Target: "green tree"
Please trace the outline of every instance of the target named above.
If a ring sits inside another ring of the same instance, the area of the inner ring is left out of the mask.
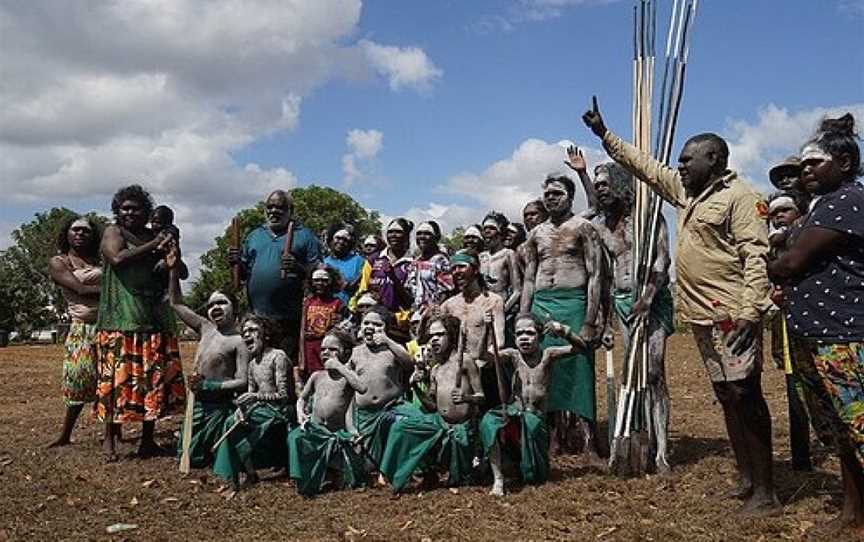
[[[381,227],[378,213],[368,211],[348,195],[331,188],[312,185],[307,187],[290,190],[294,202],[295,216],[302,224],[317,234],[326,229],[332,224],[340,222],[353,224],[358,237],[379,232]],[[193,286],[187,301],[191,307],[203,307],[211,293],[216,290],[231,290],[231,270],[227,263],[227,254],[230,243],[230,224],[224,233],[215,239],[215,245],[201,256],[200,274]],[[242,210],[238,213],[240,224],[240,237],[241,241],[254,229],[263,224],[265,219],[263,202],[259,202],[255,207]],[[246,308],[245,296],[238,292],[242,309]]]
[[[51,325],[65,312],[65,301],[48,272],[48,260],[57,254],[57,241],[60,230],[67,220],[79,214],[67,208],[52,208],[49,212],[36,213],[33,220],[23,224],[12,232],[13,245],[0,254],[0,275],[3,279],[0,289],[0,301],[5,309],[0,311],[0,328],[14,329],[26,336],[30,331]],[[103,217],[90,215],[103,228],[107,221]]]
[[[447,248],[448,253],[452,254],[462,248],[465,227],[459,226],[454,228],[450,235],[443,238],[442,244]]]

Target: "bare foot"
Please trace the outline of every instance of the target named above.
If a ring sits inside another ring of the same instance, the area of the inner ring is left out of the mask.
[[[134,455],[140,459],[147,459],[157,457],[169,457],[174,455],[171,451],[161,447],[154,442],[142,442],[138,445],[140,446]]]
[[[731,489],[724,494],[724,498],[731,499],[746,499],[750,498],[753,494],[753,487],[751,482],[741,481],[737,487]]]
[[[112,463],[116,462],[120,459],[117,454],[113,440],[109,439],[103,439],[102,444],[102,451],[106,461],[106,463]]]
[[[71,440],[67,437],[62,436],[47,445],[48,449],[57,447],[61,447],[66,446],[71,444]]]
[[[674,476],[673,470],[665,458],[660,459],[656,460],[656,471],[658,475],[665,478]]]
[[[495,496],[504,496],[504,484],[503,480],[496,480],[493,484],[493,486],[489,494]]]
[[[774,516],[782,513],[782,508],[775,494],[767,495],[760,495],[754,494],[743,503],[737,511],[737,514],[760,518]]]

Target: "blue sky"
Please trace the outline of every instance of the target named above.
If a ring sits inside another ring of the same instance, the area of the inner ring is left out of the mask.
[[[176,206],[190,255],[201,253],[238,208],[252,203],[272,187],[319,183],[346,190],[366,206],[389,216],[435,217],[448,228],[478,218],[493,206],[513,215],[538,188],[544,171],[560,169],[564,151],[555,144],[565,139],[586,145],[591,164],[602,159],[597,142],[581,124],[580,116],[596,93],[609,126],[624,137],[630,134],[632,1],[533,0],[493,1],[326,0],[282,3],[249,2],[239,11],[233,0],[165,2],[170,10],[131,1],[119,10],[108,3],[74,8],[0,0],[1,70],[16,82],[0,85],[0,181],[6,196],[0,206],[0,246],[7,244],[9,231],[38,211],[62,204],[82,211],[107,208],[111,192],[128,180],[141,180],[161,200]],[[715,130],[730,139],[733,164],[763,188],[766,167],[795,149],[823,114],[847,107],[864,123],[864,1],[702,1],[696,22],[675,151],[687,134]],[[659,27],[664,30],[672,1],[659,3]],[[66,31],[52,35],[61,20]],[[666,34],[658,32],[658,50]]]

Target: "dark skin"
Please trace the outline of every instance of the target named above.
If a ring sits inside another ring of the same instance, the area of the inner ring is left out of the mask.
[[[280,236],[285,232],[293,216],[293,202],[288,194],[281,190],[277,190],[268,195],[265,201],[265,214],[266,220],[265,224],[274,236]],[[288,272],[295,272],[303,274],[307,271],[298,264],[292,253],[282,254],[281,263],[281,270]],[[228,248],[228,262],[231,267],[241,262],[240,249]],[[241,270],[246,271],[241,264]]]
[[[148,218],[145,207],[140,201],[132,199],[122,202],[116,215],[116,224],[105,229],[100,247],[104,262],[116,267],[122,267],[154,253],[161,253],[161,248],[170,235],[165,232],[160,232],[154,236],[146,227]],[[155,421],[144,421],[142,428],[142,434],[137,455],[141,457],[150,457],[166,453],[156,443],[154,439]],[[109,461],[116,460],[115,438],[117,432],[111,423],[106,423],[105,438],[103,442],[103,449]],[[130,234],[143,243],[136,247],[128,247],[125,236]]]
[[[98,298],[100,288],[98,284],[90,285],[80,282],[73,273],[62,256],[56,256],[49,260],[49,273],[54,281],[59,285],[69,289],[82,296]],[[90,246],[94,233],[89,226],[85,227],[76,223],[72,224],[67,233],[67,238],[70,248],[66,255],[69,259],[77,259],[92,265],[98,265],[97,255],[86,251]],[[67,405],[63,424],[60,436],[47,447],[54,447],[65,446],[71,443],[71,435],[84,404]]]
[[[773,467],[770,414],[761,389],[761,382],[758,373],[741,381],[713,382],[714,391],[723,409],[727,430],[742,480],[742,486],[731,495],[748,499],[738,511],[745,514],[762,514],[775,512],[779,507],[773,484]],[[678,157],[678,170],[682,184],[688,197],[695,198],[725,174],[727,170],[726,161],[717,143],[709,140],[701,141],[688,140]],[[761,323],[738,319],[726,343],[733,355],[741,355],[753,345]],[[591,109],[585,112],[582,118],[587,127],[598,137],[603,138],[607,131],[595,96]]]
[[[723,176],[727,170],[727,165],[715,142],[709,141],[696,141],[690,140],[684,146],[679,155],[677,168],[687,195],[692,198],[697,196]],[[730,334],[727,341],[727,345],[735,356],[742,354],[751,348],[756,337],[760,323],[739,319],[735,321],[735,328]],[[587,127],[598,137],[602,139],[606,134],[607,130],[595,96],[592,100],[592,108],[584,113],[582,118]]]
[[[803,276],[819,261],[843,250],[853,240],[850,234],[811,225],[803,230],[791,246],[780,258],[768,262],[768,275],[773,282],[782,284]],[[842,511],[836,519],[826,526],[823,535],[828,536],[842,529],[850,528],[860,530],[864,529],[864,477],[854,452],[846,446],[840,446],[837,451],[840,457],[844,496],[844,503]],[[801,179],[808,192],[818,195],[827,194],[837,190],[844,182],[854,182],[855,165],[850,154],[844,154],[828,159],[815,158],[805,160],[802,164],[802,174]]]
[[[528,204],[523,210],[523,220],[526,230],[530,231],[539,224],[546,220],[548,216],[544,209],[536,205]]]
[[[330,247],[333,254],[336,258],[343,258],[347,256],[350,251],[354,248],[354,239],[352,235],[347,235],[343,232],[337,232],[333,238]],[[345,285],[345,290],[349,295],[353,295],[358,288],[361,277],[358,276],[351,282]]]
[[[405,256],[409,247],[409,238],[405,231],[393,228],[387,231],[386,235],[389,254],[395,261]],[[382,261],[378,264],[389,277],[393,285],[398,299],[401,306],[410,306],[412,300],[411,295],[396,276],[394,267],[388,261]]]

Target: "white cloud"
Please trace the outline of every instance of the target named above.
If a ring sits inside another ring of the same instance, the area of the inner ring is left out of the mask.
[[[566,11],[574,8],[613,3],[620,0],[513,0],[503,4],[504,8],[502,12],[485,16],[471,26],[481,33],[496,30],[508,32],[514,30],[518,24],[533,22],[541,22],[546,20],[558,18],[564,15]]]
[[[368,40],[364,40],[359,43],[373,68],[381,75],[388,78],[391,89],[400,90],[407,87],[423,92],[429,91],[434,83],[443,76],[443,71],[434,65],[423,50],[415,47],[402,47],[381,45]]]
[[[347,133],[346,142],[349,152],[342,156],[342,166],[344,175],[343,180],[346,186],[350,186],[353,182],[370,174],[374,164],[374,160],[383,147],[383,133],[375,129],[368,130],[352,129]]]
[[[443,231],[449,233],[453,228],[479,222],[491,209],[501,212],[514,222],[522,222],[522,209],[527,202],[540,197],[542,181],[551,173],[569,175],[578,186],[573,208],[578,211],[585,208],[585,197],[575,173],[567,169],[563,161],[566,157],[566,147],[574,143],[567,140],[551,143],[535,138],[529,138],[520,143],[509,157],[496,161],[479,173],[463,172],[450,177],[439,189],[440,193],[449,195],[457,199],[471,201],[471,205],[442,202],[431,202],[425,207],[412,207],[399,214],[417,222],[432,219],[438,221]],[[609,158],[601,150],[590,148],[582,148],[590,169]],[[382,217],[382,223],[386,224],[389,217]]]
[[[137,181],[152,191],[156,199],[176,207],[188,263],[197,265],[197,254],[207,249],[236,209],[252,204],[273,188],[289,188],[297,184],[296,176],[286,169],[236,162],[235,152],[275,132],[292,130],[297,125],[304,97],[334,78],[366,79],[380,75],[395,89],[427,90],[442,74],[422,50],[354,41],[362,5],[360,0],[279,1],[275,0],[95,0],[79,4],[59,0],[34,3],[0,0],[0,26],[4,47],[0,60],[0,185],[6,203],[17,205],[63,205],[74,208],[107,199],[121,185]],[[357,158],[369,161],[381,150],[381,135],[358,134],[353,151]],[[0,240],[11,227],[1,224]]]
[[[815,130],[820,119],[825,116],[840,115],[846,112],[851,112],[859,122],[864,121],[864,102],[841,106],[821,107],[805,110],[793,111],[771,104],[760,109],[757,113],[755,121],[740,119],[729,120],[723,134],[726,138],[730,148],[730,166],[753,182],[761,189],[767,191],[772,190],[767,177],[770,168],[788,156],[797,153],[800,147]]]

